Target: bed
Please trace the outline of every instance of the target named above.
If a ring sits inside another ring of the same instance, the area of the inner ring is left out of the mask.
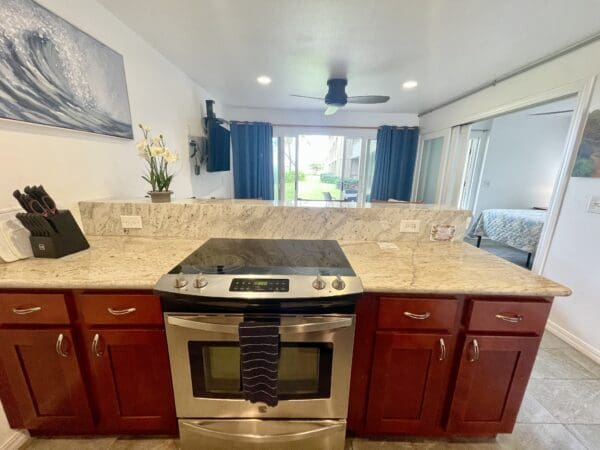
[[[519,209],[488,209],[482,211],[478,217],[473,223],[469,231],[469,235],[478,239],[477,246],[479,246],[482,237],[486,237],[500,243],[523,251],[528,253],[528,264],[531,256],[536,250],[547,215],[547,211],[541,210]]]

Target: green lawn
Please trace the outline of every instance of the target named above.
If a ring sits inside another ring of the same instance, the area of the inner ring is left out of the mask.
[[[298,190],[299,188],[298,198],[309,200],[324,200],[323,192],[329,192],[332,196],[334,200],[341,200],[341,194],[340,189],[337,188],[335,184],[322,183],[318,175],[306,175],[305,180],[300,180],[298,183]],[[294,182],[285,183],[285,195],[286,200],[294,200]]]

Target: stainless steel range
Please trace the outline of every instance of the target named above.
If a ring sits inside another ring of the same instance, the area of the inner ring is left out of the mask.
[[[362,293],[362,285],[336,241],[237,239],[211,239],[159,280],[155,289],[162,299],[182,448],[236,449],[269,448],[301,449],[343,449],[345,435],[354,333],[354,304]],[[278,338],[275,375],[272,382],[276,392],[276,402],[248,401],[248,376],[242,366],[247,350],[240,346],[240,327],[249,322],[276,327]]]

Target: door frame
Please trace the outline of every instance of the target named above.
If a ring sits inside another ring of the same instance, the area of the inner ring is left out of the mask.
[[[439,138],[443,138],[442,151],[436,189],[436,198],[434,203],[439,204],[441,200],[443,188],[446,176],[446,169],[448,162],[448,155],[450,146],[451,128],[440,130],[419,135],[418,147],[415,166],[413,174],[413,179],[411,197],[411,201],[413,202],[417,201],[417,193],[420,176],[420,171],[422,163],[423,151],[425,141]]]
[[[471,135],[475,133],[480,135],[480,143],[474,157],[474,163],[469,186],[465,186],[469,177],[469,154],[470,150],[468,147],[465,162],[465,173],[461,185],[461,191],[459,197],[459,208],[474,211],[477,203],[481,186],[483,170],[486,161],[489,139],[491,130],[475,130],[471,129],[467,141],[467,145],[471,140]],[[470,203],[466,205],[463,204],[466,199]]]

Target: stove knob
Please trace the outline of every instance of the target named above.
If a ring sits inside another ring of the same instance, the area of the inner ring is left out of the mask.
[[[336,278],[332,283],[332,287],[337,290],[342,290],[346,287],[346,283],[342,280],[341,276],[337,275]]]
[[[326,282],[321,278],[320,274],[317,274],[317,276],[315,280],[313,281],[312,285],[314,289],[320,290],[324,289],[326,286]]]
[[[179,277],[175,279],[175,286],[176,288],[181,289],[185,287],[188,283],[188,281],[183,277]]]
[[[194,281],[194,287],[197,288],[201,288],[205,287],[208,283],[208,280],[201,274],[199,274]]]

